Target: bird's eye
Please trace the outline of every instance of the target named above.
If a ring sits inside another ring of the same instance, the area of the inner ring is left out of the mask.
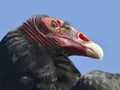
[[[52,21],[51,23],[50,21],[50,26],[53,28],[57,28],[58,26],[58,24],[56,22]]]

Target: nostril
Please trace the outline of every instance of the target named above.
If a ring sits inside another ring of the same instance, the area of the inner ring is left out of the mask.
[[[79,36],[82,40],[86,41],[90,41],[90,40],[85,34],[81,33],[80,32]]]

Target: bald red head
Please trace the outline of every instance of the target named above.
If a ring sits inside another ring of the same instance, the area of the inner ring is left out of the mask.
[[[79,32],[73,28],[73,27],[66,23],[61,20],[53,18],[46,16],[35,16],[26,21],[23,25],[23,29],[22,30],[28,35],[31,40],[31,41],[39,43],[45,46],[47,46],[59,48],[64,49],[68,55],[80,55],[94,58],[101,59],[102,59],[103,55],[103,51],[100,46],[99,46],[91,41],[86,35],[80,32]]]

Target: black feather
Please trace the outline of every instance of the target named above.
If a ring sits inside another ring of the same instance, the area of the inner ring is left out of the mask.
[[[73,90],[120,90],[120,74],[113,74],[106,72],[100,71],[94,70],[96,71],[92,71],[82,76],[78,83],[71,89]]]

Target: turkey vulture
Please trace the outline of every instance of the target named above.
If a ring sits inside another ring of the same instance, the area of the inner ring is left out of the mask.
[[[34,16],[30,18],[26,21],[19,27],[14,30],[7,33],[0,43],[0,90],[71,90],[104,90],[100,89],[102,85],[108,83],[112,81],[114,81],[114,79],[118,79],[117,75],[114,76],[113,74],[103,73],[98,71],[92,72],[83,76],[81,76],[80,72],[77,70],[73,63],[69,60],[68,56],[74,55],[78,55],[83,56],[99,59],[102,59],[103,55],[103,52],[100,46],[99,46],[90,40],[86,35],[81,32],[79,32],[67,23],[62,21],[62,20],[57,19],[44,15],[40,16]],[[102,79],[103,78],[109,78],[108,82],[104,81],[102,82]],[[113,87],[117,87],[115,82]],[[94,86],[93,84],[97,85],[98,87]],[[112,87],[111,84],[108,86]],[[109,89],[104,89],[106,90],[111,90]],[[105,77],[101,77],[104,75]],[[102,83],[103,84],[100,84],[101,81]],[[92,88],[94,89],[89,89]]]

